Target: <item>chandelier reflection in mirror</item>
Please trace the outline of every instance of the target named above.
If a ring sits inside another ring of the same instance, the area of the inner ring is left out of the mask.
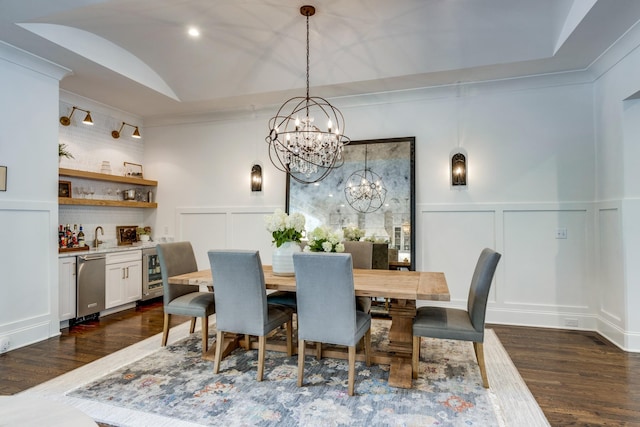
[[[362,213],[368,213],[375,212],[383,206],[386,198],[387,190],[384,186],[382,178],[368,167],[367,148],[365,145],[365,166],[363,170],[357,170],[349,176],[344,190],[347,203],[355,210]]]
[[[343,147],[351,141],[344,134],[344,117],[340,111],[322,97],[309,97],[309,17],[315,14],[314,6],[305,5],[300,8],[300,13],[306,17],[306,97],[294,97],[286,101],[280,108],[275,116],[270,119],[269,124],[270,133],[265,139],[269,146],[269,156],[272,163],[280,170],[289,174],[291,178],[302,183],[313,183],[321,181],[334,169],[342,166],[344,160],[342,156]]]

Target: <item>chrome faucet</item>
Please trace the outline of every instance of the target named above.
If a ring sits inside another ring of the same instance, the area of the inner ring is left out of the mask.
[[[102,235],[104,235],[104,232],[102,227],[101,226],[97,226],[95,230],[95,234],[94,245],[95,248],[98,248],[99,244],[104,243],[98,239],[98,230],[100,230]]]

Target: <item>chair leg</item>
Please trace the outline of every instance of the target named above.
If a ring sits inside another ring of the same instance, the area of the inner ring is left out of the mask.
[[[222,357],[222,350],[224,343],[224,332],[219,330],[218,329],[216,339],[216,348],[214,360],[214,373],[218,375],[219,371]]]
[[[207,353],[208,349],[208,318],[209,317],[205,316],[201,318],[202,326],[202,354],[204,355]]]
[[[245,334],[244,337],[244,349],[248,351],[249,350],[251,349],[251,345],[250,343],[251,339],[249,334]]]
[[[196,317],[192,317],[191,319],[190,328],[190,332],[191,334],[194,333],[196,322]]]
[[[165,312],[164,317],[163,333],[162,340],[162,344],[161,344],[163,347],[166,346],[168,338],[169,328],[171,315]]]
[[[257,381],[263,381],[264,365],[265,361],[266,343],[266,337],[267,336],[263,335],[258,337],[259,341],[258,358],[258,366]]]
[[[316,356],[318,361],[322,359],[322,343],[320,342],[316,342]]]
[[[414,380],[418,378],[419,367],[420,347],[420,342],[421,336],[414,336],[413,339],[412,363],[412,374]]]
[[[371,329],[370,329],[365,333],[364,338],[364,344],[365,358],[366,366],[369,367],[371,363]]]
[[[298,376],[297,383],[298,387],[301,387],[303,383],[304,370],[305,350],[305,341],[302,339],[298,339]]]
[[[355,366],[356,346],[348,346],[348,365],[349,363],[348,372],[348,395],[353,397],[354,393],[355,371]]]
[[[489,384],[485,365],[484,356],[483,343],[475,342],[473,344],[481,374],[483,382],[483,386],[486,388],[489,388]]]
[[[289,320],[286,324],[287,355],[290,358],[293,354],[293,332],[292,334],[293,325],[292,320]]]

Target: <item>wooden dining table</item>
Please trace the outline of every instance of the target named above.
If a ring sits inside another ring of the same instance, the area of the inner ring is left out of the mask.
[[[450,295],[444,273],[440,272],[425,272],[394,270],[383,270],[353,269],[355,293],[356,296],[380,297],[389,299],[389,314],[391,321],[388,338],[389,342],[387,350],[372,349],[371,362],[390,365],[389,385],[396,387],[410,388],[412,384],[412,368],[411,363],[413,334],[412,329],[413,320],[416,314],[416,300],[450,301]],[[210,269],[169,277],[169,284],[215,287]],[[274,274],[270,265],[263,265],[266,289],[273,290],[296,292],[295,276],[283,276]],[[240,338],[225,341],[225,354],[240,346]],[[346,358],[346,352],[336,349],[322,352],[329,357]],[[364,360],[364,355],[358,355],[358,359]],[[276,343],[273,349],[280,349]]]

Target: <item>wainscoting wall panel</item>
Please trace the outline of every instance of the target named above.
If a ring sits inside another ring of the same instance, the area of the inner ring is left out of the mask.
[[[618,342],[624,342],[623,338],[625,326],[624,313],[625,296],[623,287],[606,286],[610,283],[623,283],[623,258],[622,243],[619,238],[621,234],[621,218],[619,206],[609,204],[600,206],[598,210],[597,223],[598,237],[597,241],[599,257],[597,263],[599,273],[597,282],[601,284],[597,289],[597,298],[599,302],[598,313],[600,324],[599,328],[605,336]]]
[[[260,255],[264,264],[271,264],[271,258],[274,248],[271,243],[272,239],[264,224],[264,216],[274,213],[275,207],[252,207],[248,208],[238,207],[221,208],[176,208],[176,227],[177,232],[176,240],[186,240],[192,243],[200,269],[208,268],[209,262],[206,252],[211,249],[255,249],[260,251]]]
[[[470,210],[466,211],[438,210],[430,210],[426,208],[420,211],[420,225],[421,235],[416,238],[421,255],[417,264],[417,269],[427,271],[444,271],[451,294],[451,301],[457,305],[466,306],[470,282],[476,262],[481,251],[484,247],[496,248],[495,215],[494,210]],[[489,297],[491,301],[495,300],[496,289],[493,288]]]
[[[585,285],[588,279],[588,268],[586,226],[586,210],[524,210],[522,211],[504,211],[504,251],[510,255],[505,265],[505,281],[508,285],[505,290],[503,303],[508,304],[530,304],[553,307],[558,306],[586,309],[589,303]],[[566,233],[566,237],[560,237],[555,233]]]
[[[2,236],[5,243],[0,251],[2,262],[2,290],[0,294],[0,337],[10,338],[10,349],[21,347],[59,334],[58,309],[57,262],[48,262],[57,258],[56,232],[57,226],[57,203],[22,201],[0,201],[0,223],[5,225]],[[16,244],[30,241],[31,245],[28,251],[16,250]]]
[[[587,203],[545,204],[516,204],[450,205],[418,205],[418,269],[444,271],[451,293],[451,305],[465,307],[470,279],[479,253],[483,247],[493,248],[503,255],[497,270],[490,296],[487,318],[489,322],[564,328],[595,329],[597,324],[593,295],[596,268],[594,264],[593,207]]]
[[[196,257],[199,269],[204,269],[208,267],[209,263],[207,253],[208,249],[223,249],[228,248],[227,241],[227,237],[229,225],[229,221],[227,213],[222,209],[217,209],[198,208],[194,209],[178,209],[176,219],[176,228],[177,232],[176,241],[190,241],[193,247]]]

